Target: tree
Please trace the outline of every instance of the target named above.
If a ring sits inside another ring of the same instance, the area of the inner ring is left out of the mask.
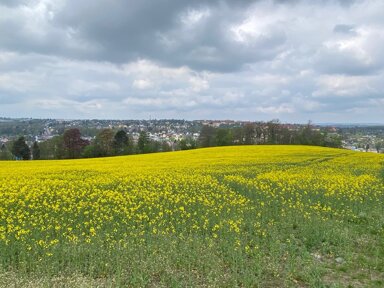
[[[39,160],[40,158],[40,148],[36,140],[33,144],[32,149],[32,156],[33,160]]]
[[[97,134],[95,139],[94,144],[100,152],[100,156],[104,157],[107,156],[111,156],[114,154],[113,151],[114,135],[115,137],[113,130],[109,129],[103,129]]]
[[[278,144],[280,135],[279,132],[280,125],[281,127],[279,120],[277,119],[273,119],[275,120],[270,121],[267,123],[268,131],[268,143],[271,144]]]
[[[84,147],[90,144],[89,143],[89,142],[81,138],[81,134],[79,130],[80,129],[74,128],[65,131],[63,137],[63,142],[65,153],[65,157],[70,159],[79,158]]]
[[[310,120],[307,125],[303,128],[301,129],[298,141],[299,143],[297,144],[308,145],[312,145],[313,143],[313,131],[314,133],[311,122]]]
[[[243,144],[244,136],[244,132],[242,127],[236,127],[232,129],[233,144],[239,145]]]
[[[179,141],[177,147],[178,145],[179,150],[186,150],[195,149],[197,145],[196,141],[192,137],[188,136]]]
[[[39,142],[40,154],[40,159],[61,159],[65,158],[65,154],[66,152],[64,148],[63,140],[63,136],[62,135],[60,136],[56,136],[43,142]]]
[[[25,138],[21,136],[13,143],[12,152],[11,150],[12,154],[17,158],[15,159],[29,160],[30,158],[30,149],[28,145],[26,144],[25,139]]]
[[[383,142],[381,141],[376,140],[375,143],[375,148],[377,152],[377,153],[381,153],[381,149],[383,148]]]
[[[288,128],[281,125],[280,129],[279,130],[279,143],[277,144],[284,144],[282,145],[292,144],[293,140],[293,133],[290,132]]]
[[[119,130],[114,136],[113,143],[114,153],[117,155],[122,155],[129,154],[130,150],[130,140],[127,134],[124,130]]]
[[[12,158],[12,154],[10,153],[8,149],[4,143],[2,143],[0,147],[0,160],[11,160]]]
[[[337,134],[336,133],[332,133],[330,134],[325,134],[324,139],[324,146],[328,147],[341,148],[342,146],[342,141],[341,137]]]
[[[211,147],[216,146],[216,130],[214,127],[206,125],[204,125],[201,130],[200,133],[199,140],[198,138],[199,146],[202,147]]]
[[[171,146],[168,142],[164,141],[162,142],[161,143],[161,151],[163,152],[167,152],[172,151],[172,147]]]
[[[232,144],[233,142],[233,138],[231,129],[218,129],[216,132],[216,145],[219,146],[227,146]]]
[[[267,136],[266,134],[267,126],[263,123],[259,122],[254,124],[255,128],[254,127],[255,139],[256,144],[265,144]]]
[[[94,145],[88,145],[83,149],[82,156],[84,158],[93,158],[102,157],[104,156],[102,152],[99,148],[98,146]]]
[[[244,144],[249,145],[254,144],[255,130],[255,125],[251,123],[247,124],[246,124],[243,129],[244,133],[243,131],[244,138],[243,139]]]
[[[161,151],[162,147],[162,146],[161,142],[153,140],[149,140],[149,142],[147,146],[145,148],[145,152],[143,153],[153,153]]]
[[[149,147],[149,137],[147,132],[143,131],[141,131],[139,136],[138,143],[138,152],[141,153],[148,153]]]

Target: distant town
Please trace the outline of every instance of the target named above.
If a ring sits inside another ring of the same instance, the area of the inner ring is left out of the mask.
[[[45,143],[63,135],[66,131],[76,128],[87,145],[96,141],[101,132],[107,130],[116,132],[122,131],[128,136],[132,146],[138,144],[141,135],[145,134],[145,138],[148,143],[156,143],[148,152],[183,150],[190,148],[244,144],[298,144],[336,147],[365,152],[382,153],[384,149],[384,126],[376,125],[315,124],[311,123],[303,124],[292,124],[282,123],[278,120],[273,120],[266,122],[260,122],[225,120],[196,120],[192,121],[171,119],[129,120],[93,120],[25,119],[0,118],[0,145],[3,151],[8,147],[11,151],[11,143],[22,136],[29,147]],[[139,150],[131,148],[129,154],[139,153]],[[45,158],[56,158],[53,156],[45,156]],[[113,136],[110,132],[112,141]]]
[[[100,131],[104,129],[123,130],[129,134],[135,142],[139,139],[140,132],[145,131],[148,133],[148,137],[152,140],[172,143],[178,141],[187,137],[198,138],[201,127],[207,122],[203,121],[167,120],[76,120],[44,119],[20,119],[0,118],[0,143],[6,143],[13,140],[20,135],[24,136],[29,143],[38,142],[42,142],[63,134],[65,130],[73,128],[78,128],[82,134],[82,138],[87,140],[92,141]]]

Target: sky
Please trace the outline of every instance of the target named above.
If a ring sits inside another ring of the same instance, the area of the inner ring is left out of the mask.
[[[384,123],[384,0],[372,0],[197,0],[0,0],[0,117],[16,117],[82,119],[208,119],[225,119],[259,121],[278,119],[283,122],[305,123],[310,120],[316,123]]]

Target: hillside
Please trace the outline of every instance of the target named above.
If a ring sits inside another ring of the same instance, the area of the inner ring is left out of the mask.
[[[59,286],[65,282],[70,287],[144,287],[195,286],[222,287],[349,287],[382,287],[384,283],[384,156],[371,153],[358,153],[345,150],[303,146],[238,146],[201,149],[188,151],[93,159],[50,161],[0,162],[0,286],[34,287]]]

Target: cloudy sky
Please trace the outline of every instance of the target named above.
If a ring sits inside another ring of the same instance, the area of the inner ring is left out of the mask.
[[[279,119],[283,122],[366,122],[384,123],[384,0],[374,0],[192,0],[0,0],[0,116],[12,117],[60,118],[144,119],[153,118],[263,120]]]

